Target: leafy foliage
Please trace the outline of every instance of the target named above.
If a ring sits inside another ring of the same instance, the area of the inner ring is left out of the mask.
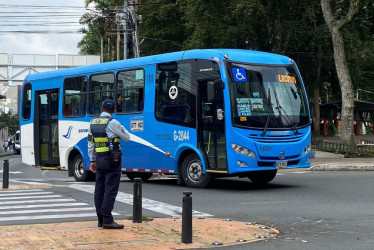
[[[15,134],[16,132],[19,128],[19,120],[18,115],[8,114],[4,113],[0,113],[0,129],[4,129],[2,128],[8,127],[8,134],[11,135]]]
[[[322,102],[341,100],[341,92],[334,63],[331,36],[323,18],[320,1],[298,0],[182,0],[139,0],[139,6],[137,14],[142,15],[142,21],[139,25],[140,50],[142,56],[189,49],[208,48],[234,48],[258,50],[272,52],[287,55],[296,61],[302,74],[308,94],[312,98],[315,84],[319,85],[321,97],[317,96]],[[360,0],[358,7],[358,13],[353,20],[342,29],[347,59],[354,88],[369,90],[374,89],[374,51],[374,2],[370,0]],[[113,6],[123,6],[123,1],[107,0],[87,0],[86,3],[95,2],[100,16],[92,19],[85,18],[85,22],[89,24],[89,29],[84,38],[80,43],[81,53],[100,53],[100,36],[104,36],[105,51],[112,51],[106,55],[105,61],[112,60],[115,47],[115,39],[108,39],[109,35],[104,32],[116,28],[113,22]],[[339,20],[345,16],[349,7],[349,0],[330,0],[335,19]],[[332,85],[327,90],[321,87],[323,82],[328,82]],[[318,68],[321,68],[320,77],[316,78]]]

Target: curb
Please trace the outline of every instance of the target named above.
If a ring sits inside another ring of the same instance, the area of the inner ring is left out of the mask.
[[[353,164],[355,165],[349,164],[322,164],[318,165],[315,165],[310,167],[310,171],[374,171],[374,165],[366,164]]]

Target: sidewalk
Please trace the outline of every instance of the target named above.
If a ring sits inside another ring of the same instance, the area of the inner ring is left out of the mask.
[[[120,230],[110,230],[97,227],[97,221],[73,222],[22,225],[8,226],[0,226],[0,249],[21,249],[25,250],[44,249],[74,249],[78,248],[89,249],[136,249],[141,250],[156,249],[175,249],[208,248],[217,246],[215,242],[219,243],[224,246],[229,246],[270,239],[277,236],[280,232],[275,228],[254,222],[232,221],[228,219],[210,218],[193,218],[192,225],[192,244],[181,243],[182,227],[182,218],[156,218],[140,223],[132,223],[132,220],[116,220],[117,222],[125,225],[125,228]],[[24,189],[39,188],[36,186],[31,186],[11,185],[9,189]],[[0,189],[2,193],[7,192]]]
[[[374,171],[374,158],[346,158],[342,155],[335,154],[318,151],[314,153],[315,158],[311,160],[311,164],[310,171],[367,171]]]

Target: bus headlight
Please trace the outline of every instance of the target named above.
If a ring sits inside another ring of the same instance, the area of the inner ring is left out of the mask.
[[[244,147],[234,143],[231,143],[231,145],[235,152],[255,159],[256,157],[255,153],[252,151]]]
[[[309,143],[304,149],[302,155],[303,156],[305,156],[311,149],[311,143]]]

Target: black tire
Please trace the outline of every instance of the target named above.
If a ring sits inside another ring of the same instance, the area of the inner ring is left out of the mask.
[[[248,176],[248,177],[253,183],[258,184],[265,184],[273,180],[275,177],[277,173],[277,170],[268,170],[264,171],[259,171],[251,172]]]
[[[195,188],[204,188],[210,183],[211,179],[211,174],[209,173],[204,173],[203,165],[202,164],[201,160],[197,155],[193,154],[186,157],[182,164],[182,177],[185,183],[188,187]]]
[[[154,173],[144,172],[146,173],[130,172],[126,172],[127,177],[132,181],[137,177],[141,178],[143,182],[144,182],[151,178],[153,174]]]
[[[93,180],[95,179],[95,175],[93,172],[89,171],[86,170],[84,164],[83,160],[80,154],[78,154],[74,157],[73,164],[73,175],[76,181],[83,182]]]

